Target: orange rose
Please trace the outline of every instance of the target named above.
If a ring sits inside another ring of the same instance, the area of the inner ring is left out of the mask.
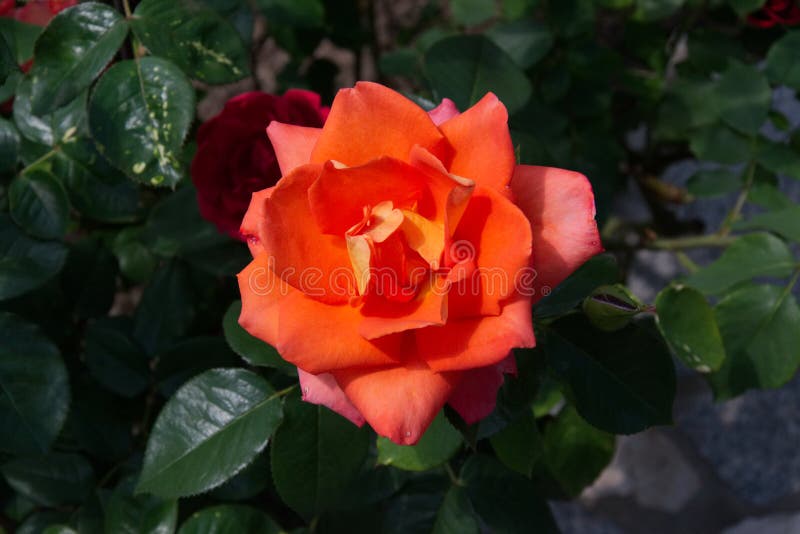
[[[517,371],[510,349],[535,346],[530,309],[543,288],[555,286],[584,261],[601,250],[591,188],[584,175],[560,169],[517,165],[503,105],[492,93],[460,115],[449,99],[428,113],[398,93],[372,82],[338,92],[324,128],[301,127],[272,122],[267,130],[283,175],[274,187],[255,193],[241,227],[255,260],[238,275],[243,305],[239,322],[247,331],[272,345],[297,368],[305,401],[326,405],[357,424],[367,421],[377,432],[401,444],[414,444],[447,402],[470,424],[491,413],[504,374]]]

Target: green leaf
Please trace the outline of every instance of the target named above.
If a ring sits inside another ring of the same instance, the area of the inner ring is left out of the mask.
[[[537,320],[543,318],[560,316],[579,306],[590,293],[599,286],[606,284],[614,284],[620,280],[619,270],[615,258],[610,254],[599,254],[589,259],[556,287],[554,288],[537,303],[534,308],[534,316]]]
[[[742,135],[721,124],[713,124],[692,132],[689,137],[690,149],[698,159],[728,164],[734,164],[743,162],[749,159],[752,153],[750,141]]]
[[[20,147],[20,135],[13,123],[3,118],[0,118],[0,172],[6,172],[13,171],[16,167],[18,159]]]
[[[158,389],[165,397],[169,397],[189,379],[209,369],[220,367],[234,367],[240,363],[237,357],[229,348],[224,340],[220,337],[203,336],[186,339],[174,344],[170,345],[168,349],[158,353],[154,375]]]
[[[769,212],[759,214],[751,217],[747,220],[738,222],[734,224],[734,229],[741,230],[761,229],[777,233],[789,240],[800,242],[800,206],[794,206],[791,207]]]
[[[105,532],[110,533],[139,534],[172,534],[175,530],[178,518],[178,504],[176,500],[167,500],[151,495],[131,495],[130,485],[127,481],[117,488],[105,504]]]
[[[540,61],[549,51],[553,44],[553,35],[547,27],[531,20],[526,19],[513,22],[495,25],[487,32],[488,36],[515,61],[515,63],[524,69],[528,69]]]
[[[397,445],[386,437],[378,437],[377,443],[378,453],[378,463],[412,471],[424,471],[440,465],[448,460],[458,451],[462,443],[461,435],[450,425],[442,411],[434,419],[417,444],[410,446]]]
[[[748,193],[747,201],[752,203],[768,210],[780,210],[792,207],[796,204],[779,188],[775,175],[770,175],[763,178],[759,178],[760,170],[757,166],[756,173],[756,177]]]
[[[713,197],[739,191],[742,186],[742,181],[739,175],[726,169],[715,169],[711,170],[701,170],[691,176],[688,181],[687,185],[687,189],[690,194],[696,197]]]
[[[715,85],[710,82],[700,82],[685,80],[679,77],[668,89],[658,112],[658,119],[655,131],[656,137],[671,139],[684,139],[690,130],[714,124],[718,119],[717,107],[709,104],[714,98]]]
[[[483,0],[451,0],[449,3],[452,17],[457,24],[469,27],[478,25],[495,16],[496,7],[494,2],[487,2]]]
[[[37,326],[26,322],[15,315],[0,311],[0,337],[4,340],[0,348],[0,432],[4,437],[0,442],[0,450],[17,454],[45,452],[59,433],[66,419],[70,400],[70,392],[67,372],[57,347],[46,338]]]
[[[524,524],[524,530],[539,533],[557,533],[558,530],[546,502],[539,496],[533,483],[521,475],[509,470],[493,458],[479,454],[468,457],[460,472],[460,478],[465,484],[474,511],[491,532],[519,532]]]
[[[8,215],[0,214],[0,300],[8,299],[25,293],[40,286],[59,272],[63,266],[67,255],[67,248],[61,243],[49,241],[41,241],[31,238],[24,234]]]
[[[152,252],[140,241],[143,227],[128,227],[117,234],[112,245],[113,251],[118,261],[121,273],[130,280],[137,283],[145,282],[150,278],[158,265],[158,260]]]
[[[450,484],[448,479],[443,474],[435,473],[425,473],[411,479],[384,506],[382,512],[382,524],[380,529],[373,528],[367,531],[379,531],[385,534],[430,534],[434,526],[439,512]]]
[[[736,396],[751,388],[777,388],[789,381],[794,375],[800,362],[800,309],[795,298],[787,288],[770,285],[746,286],[727,295],[716,305],[715,314],[725,346],[727,357],[721,369],[710,377],[716,398],[725,399]]]
[[[436,519],[432,533],[435,534],[479,534],[481,531],[475,516],[465,488],[453,485],[448,491],[436,516]]]
[[[196,291],[192,285],[188,269],[183,263],[173,260],[161,267],[156,273],[145,288],[134,318],[133,336],[146,350],[148,354],[152,355],[163,349],[186,332],[194,316],[197,299]]]
[[[271,463],[274,482],[279,495],[285,503],[304,517],[311,517],[330,507],[340,498],[340,493],[356,476],[367,455],[370,440],[368,427],[358,428],[350,422],[327,408],[303,402],[296,394],[287,398],[285,406],[285,420],[276,433],[271,448]]]
[[[691,275],[685,280],[686,284],[696,288],[707,294],[718,294],[737,284],[762,276],[780,278],[790,276],[796,264],[792,253],[781,239],[766,233],[754,233],[740,237],[734,241],[716,261]]]
[[[136,8],[131,23],[134,33],[154,56],[163,56],[176,64],[190,77],[212,84],[232,83],[249,75],[249,55],[237,30],[225,19],[201,3],[191,0],[143,0]]]
[[[251,499],[269,487],[272,480],[268,453],[264,452],[257,456],[254,461],[237,474],[222,485],[211,491],[209,495],[214,498],[225,501],[234,501]]]
[[[714,103],[718,108],[719,115],[723,122],[740,131],[747,134],[756,133],[766,120],[771,105],[772,93],[768,81],[762,72],[755,67],[733,62],[720,78],[715,92],[716,98]]]
[[[100,153],[133,180],[158,186],[175,186],[183,177],[183,165],[180,160],[180,150],[194,116],[195,97],[193,88],[178,67],[166,60],[154,57],[146,57],[139,60],[127,60],[116,63],[101,77],[92,94],[89,104],[89,127]]]
[[[48,455],[18,458],[5,463],[0,469],[7,483],[18,492],[40,505],[53,507],[66,504],[79,504],[92,491],[94,483],[94,473],[91,466],[85,458],[76,454],[54,453]]]
[[[785,33],[783,37],[775,42],[768,51],[766,58],[766,73],[770,81],[778,85],[786,85],[795,89],[800,89],[800,31],[796,30]]]
[[[574,408],[567,406],[546,428],[544,434],[544,451],[543,464],[565,494],[572,498],[577,497],[583,489],[594,481],[611,460],[614,452],[615,442],[614,436],[595,428],[583,420]]]
[[[142,204],[137,185],[130,180],[122,173],[110,165],[97,151],[93,142],[89,139],[79,138],[70,143],[63,144],[53,160],[53,172],[63,180],[67,188],[72,204],[83,216],[97,221],[114,223],[133,222],[141,216]]]
[[[119,395],[130,398],[138,395],[146,390],[149,384],[150,376],[149,362],[143,350],[130,336],[128,325],[117,318],[103,318],[89,324],[85,336],[85,355],[86,363],[93,377],[101,384]]]
[[[45,239],[54,239],[61,238],[66,231],[69,214],[69,200],[67,194],[62,185],[54,175],[47,171],[35,169],[17,176],[13,179],[9,187],[9,201],[10,215],[15,222],[33,236]]]
[[[756,154],[756,159],[764,168],[777,174],[788,176],[792,178],[800,180],[800,153],[792,148],[788,145],[772,142],[767,140],[759,144]]]
[[[51,112],[69,102],[90,85],[114,56],[126,37],[128,27],[126,21],[114,8],[94,2],[87,2],[63,11],[54,17],[37,40],[34,50],[35,62],[30,73],[32,79],[31,102],[32,110],[36,115]]]
[[[679,285],[667,287],[658,294],[655,304],[657,311],[657,323],[661,332],[674,353],[689,367],[701,372],[715,371],[721,366],[725,358],[725,352],[719,330],[711,307],[701,293],[689,287]]]
[[[676,386],[675,372],[670,354],[661,337],[646,323],[638,321],[617,332],[607,333],[595,330],[585,318],[580,316],[569,316],[556,323],[555,328],[538,334],[536,339],[543,348],[550,366],[567,389],[566,396],[572,400],[581,416],[597,428],[616,434],[632,434],[654,425],[668,424],[672,423],[672,407]]]
[[[213,247],[231,242],[230,238],[219,233],[215,227],[200,215],[197,201],[196,190],[191,184],[187,184],[158,202],[151,210],[143,232],[142,239],[155,253],[165,257],[176,256],[185,256],[194,252],[206,252]]]
[[[504,51],[487,38],[479,35],[463,35],[443,39],[434,44],[426,53],[424,59],[426,75],[438,97],[448,97],[453,99],[459,109],[464,110],[476,103],[488,92],[493,91],[511,114],[522,108],[531,96],[532,86],[525,74]]]
[[[239,325],[238,320],[241,313],[242,302],[238,299],[230,305],[223,318],[223,327],[225,338],[230,347],[250,365],[273,367],[284,370],[293,370],[294,366],[282,359],[275,348],[261,340],[251,335]]]
[[[16,56],[13,38],[8,38],[0,31],[0,85],[5,84],[9,76],[18,71],[18,66],[15,55]]]
[[[44,29],[42,26],[32,24],[24,23],[9,17],[4,17],[0,19],[0,32],[4,37],[6,41],[16,53],[16,64],[23,64],[33,56],[35,42]]]
[[[736,11],[739,16],[743,16],[753,12],[759,9],[764,4],[763,0],[727,0],[727,3]]]
[[[218,369],[205,372],[186,383],[166,404],[159,415],[149,437],[141,476],[138,483],[137,492],[147,492],[164,497],[178,497],[196,494],[218,486],[244,468],[265,446],[281,420],[281,400],[265,380],[252,372],[240,369]]]
[[[279,534],[284,531],[268,516],[264,512],[252,507],[240,505],[218,505],[196,512],[185,521],[178,531],[178,534],[234,534],[238,533],[247,534]]]
[[[29,75],[24,77],[18,86],[14,100],[13,113],[14,121],[22,135],[32,141],[48,146],[53,146],[67,141],[74,137],[76,133],[84,128],[86,116],[86,92],[82,93],[65,105],[50,113],[39,115],[33,113],[31,100],[32,90],[32,77]]]
[[[544,452],[542,439],[533,412],[526,412],[498,433],[490,437],[491,444],[499,460],[511,469],[530,478],[534,466]]]
[[[42,534],[47,527],[51,525],[62,523],[69,521],[71,515],[69,512],[49,509],[32,513],[16,529],[15,534]]]
[[[284,25],[302,28],[313,28],[322,26],[325,20],[325,4],[320,0],[256,0],[257,7],[267,16],[268,20],[278,26]]]

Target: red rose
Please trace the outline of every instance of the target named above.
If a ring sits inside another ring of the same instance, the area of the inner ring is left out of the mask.
[[[449,99],[429,113],[398,93],[375,83],[362,82],[337,94],[324,128],[300,128],[273,121],[268,129],[283,176],[275,186],[255,193],[241,227],[255,260],[238,275],[243,304],[239,322],[251,334],[273,345],[285,359],[297,366],[304,400],[327,406],[357,424],[369,423],[377,433],[401,444],[414,444],[446,402],[471,424],[492,412],[504,374],[517,372],[512,348],[535,345],[530,305],[601,249],[591,187],[584,175],[561,169],[517,164],[504,105],[491,93],[461,114]]]
[[[747,22],[754,26],[762,28],[770,28],[777,24],[786,25],[795,25],[800,24],[800,4],[795,0],[768,0],[761,9],[751,14],[747,18]]]
[[[289,90],[282,97],[259,92],[250,92],[239,95],[229,100],[220,114],[200,126],[197,136],[198,149],[191,166],[191,176],[197,190],[200,211],[204,218],[215,224],[220,231],[238,239],[244,238],[239,229],[253,192],[273,186],[282,175],[274,151],[265,131],[272,120],[299,126],[322,127],[330,109],[320,105],[320,96],[313,92],[302,90]]]
[[[46,26],[55,15],[67,8],[77,4],[79,0],[30,0],[21,7],[17,8],[15,0],[0,0],[0,17],[12,17],[22,22],[35,25]]]

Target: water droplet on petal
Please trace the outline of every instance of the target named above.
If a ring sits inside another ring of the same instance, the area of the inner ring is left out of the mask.
[[[411,435],[411,431],[406,431],[405,435],[407,436],[405,437],[410,437]]]
[[[309,389],[308,387],[304,387],[303,390],[304,395],[308,395]]]

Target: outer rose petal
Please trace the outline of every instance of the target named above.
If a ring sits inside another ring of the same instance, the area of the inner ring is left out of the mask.
[[[494,94],[488,93],[475,105],[462,113],[441,124],[438,128],[444,133],[454,150],[454,155],[449,167],[451,173],[474,180],[477,184],[503,192],[511,178],[516,162],[515,154],[509,131],[507,110]]]
[[[262,233],[261,228],[264,218],[264,207],[267,199],[271,197],[274,187],[271,187],[252,194],[251,201],[247,211],[242,222],[240,230],[241,235],[245,237],[252,256],[254,257],[265,251],[261,237]]]
[[[275,152],[281,172],[284,176],[296,167],[308,163],[313,149],[322,132],[321,128],[306,127],[293,125],[272,121],[267,128],[266,131]]]
[[[461,381],[448,401],[449,405],[455,409],[467,424],[472,424],[488,416],[495,409],[497,393],[504,381],[504,374],[516,374],[516,364],[513,354],[509,354],[505,359],[495,365],[473,369],[465,372]]]
[[[462,373],[436,373],[423,365],[414,367],[393,367],[382,369],[344,369],[332,372],[347,396],[379,435],[385,436],[399,444],[412,445],[418,441],[457,385]]]
[[[529,348],[535,345],[529,297],[519,296],[503,306],[501,315],[470,319],[452,320],[442,326],[434,326],[415,330],[418,353],[427,362],[431,369],[438,371],[466,370],[495,364],[504,359],[512,348]]]
[[[402,360],[404,335],[386,336],[373,342],[366,340],[357,333],[361,317],[358,310],[348,305],[327,305],[308,297],[280,280],[271,269],[269,253],[263,253],[256,258],[237,276],[242,300],[242,310],[238,323],[252,335],[274,346],[284,359],[313,374],[319,374],[347,367],[357,366],[361,367],[395,365]]]
[[[358,166],[378,157],[386,156],[405,161],[413,145],[418,144],[431,151],[441,159],[449,153],[449,145],[440,131],[433,123],[424,110],[400,94],[384,86],[369,82],[358,82],[354,89],[343,89],[337,93],[323,131],[313,151],[311,161],[321,163],[332,159],[350,166]]]
[[[529,219],[533,233],[533,266],[536,272],[534,302],[541,298],[541,287],[554,288],[578,267],[591,257],[603,251],[595,218],[594,196],[588,179],[581,173],[550,167],[519,165],[515,170],[511,185],[516,203]]]
[[[530,275],[531,246],[527,246],[531,239],[531,226],[524,213],[507,198],[494,190],[479,186],[475,190],[453,238],[453,242],[448,251],[451,257],[450,261],[469,259],[474,260],[478,270],[453,286],[450,296],[450,318],[500,314],[502,303],[517,292],[519,281]]]
[[[321,165],[303,165],[281,179],[264,205],[263,224],[264,231],[259,232],[264,246],[273,258],[275,272],[295,288],[310,296],[328,303],[345,303],[355,294],[356,286],[345,242],[343,236],[321,235],[314,222],[308,199],[308,189],[320,174]]]
[[[364,418],[346,396],[344,392],[338,385],[334,377],[328,373],[316,375],[306,372],[299,368],[297,368],[302,394],[302,400],[307,402],[324,406],[341,415],[360,427],[365,422]]]
[[[453,101],[448,98],[444,98],[438,106],[428,112],[429,116],[435,125],[439,126],[444,122],[460,114],[459,111]]]

